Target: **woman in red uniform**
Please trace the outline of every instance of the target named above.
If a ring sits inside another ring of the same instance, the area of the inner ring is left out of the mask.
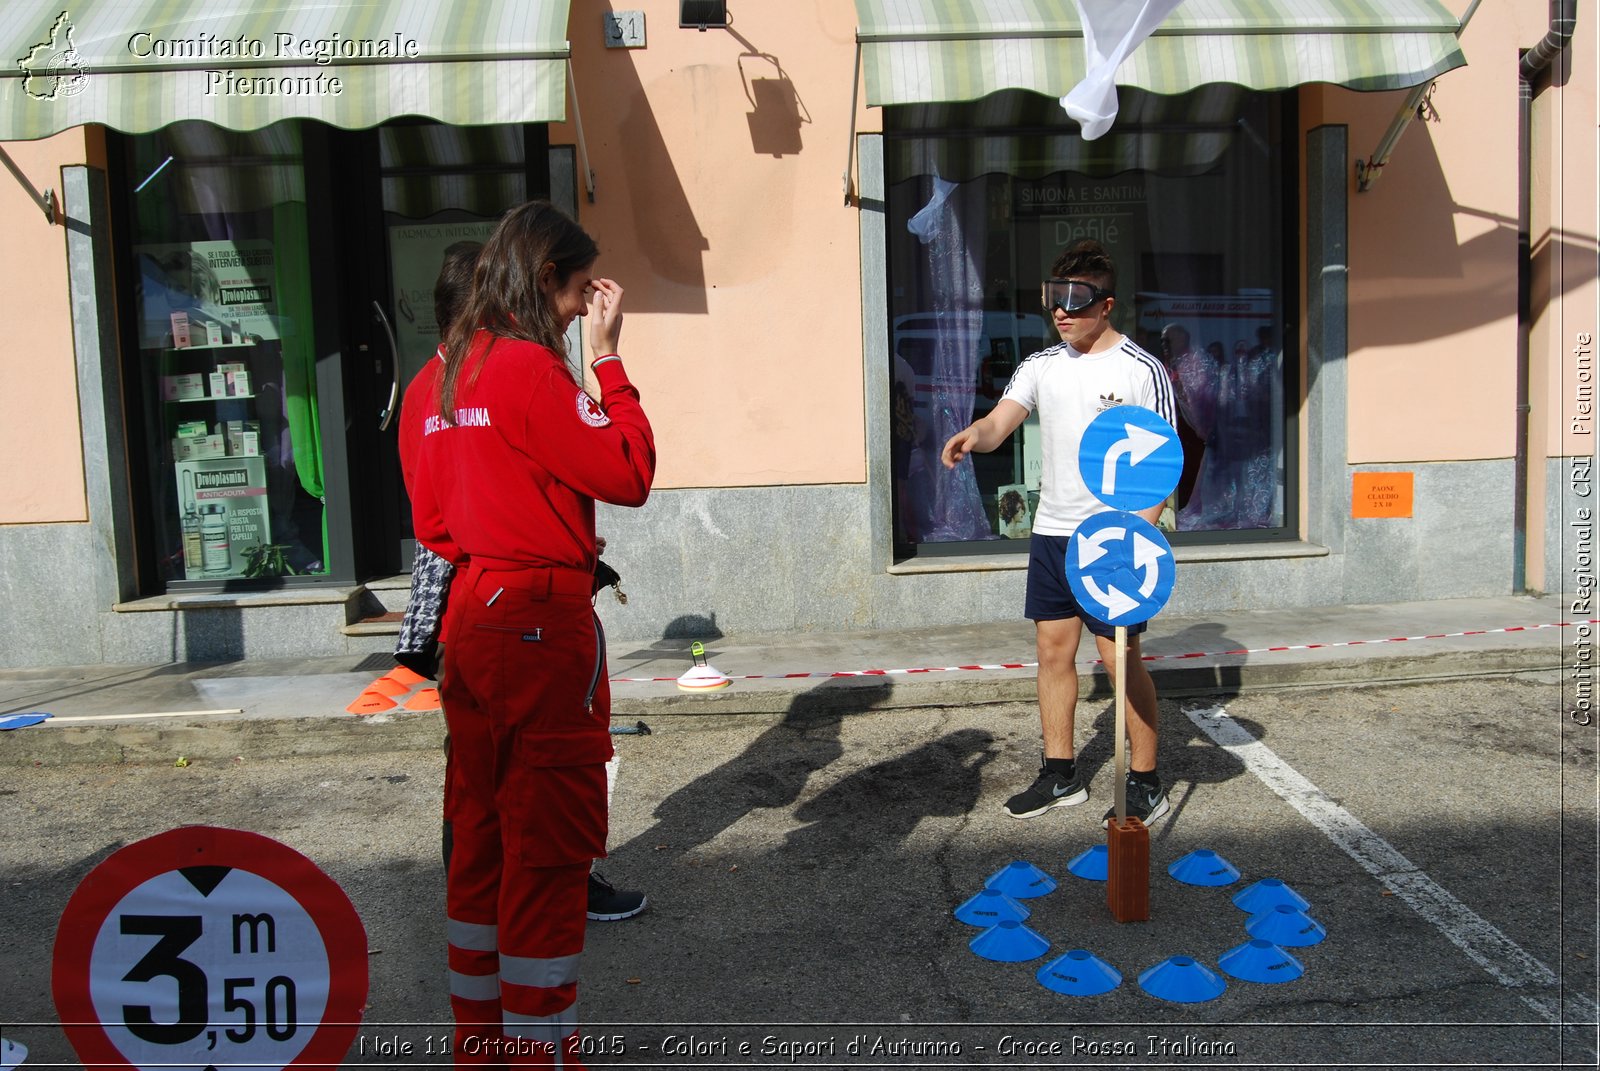
[[[456,1062],[577,1067],[576,985],[585,927],[589,865],[606,852],[606,761],[611,755],[608,718],[595,699],[606,683],[605,641],[591,601],[595,560],[594,501],[633,506],[644,503],[654,476],[653,433],[617,354],[623,290],[612,280],[592,277],[597,247],[573,221],[546,202],[531,202],[509,212],[481,250],[471,296],[446,335],[446,353],[415,415],[402,422],[401,453],[417,540],[455,564],[440,689],[453,749],[445,792],[445,816],[452,824],[454,844],[447,876],[447,924]],[[575,382],[564,361],[566,331],[575,317],[589,316],[589,369],[602,394],[598,403]]]

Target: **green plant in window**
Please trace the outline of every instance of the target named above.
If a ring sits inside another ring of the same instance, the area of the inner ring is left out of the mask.
[[[295,575],[295,571],[288,562],[285,554],[289,547],[281,544],[257,545],[246,552],[246,568],[243,574],[244,578],[268,578]]]

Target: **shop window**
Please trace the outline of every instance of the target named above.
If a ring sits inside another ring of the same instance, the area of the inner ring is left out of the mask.
[[[1292,228],[1285,220],[1295,160],[1287,97],[1216,86],[1172,98],[1122,89],[1119,124],[1102,139],[1085,143],[1054,101],[1023,92],[1005,92],[968,104],[887,108],[885,154],[889,270],[892,452],[896,544],[902,553],[992,552],[1001,540],[1026,538],[1038,500],[1041,438],[1036,413],[1001,447],[949,472],[938,459],[945,440],[996,405],[1020,360],[1060,341],[1040,302],[1040,285],[1062,248],[1087,236],[1103,243],[1119,268],[1113,325],[1165,363],[1177,392],[1186,468],[1162,521],[1177,543],[1286,538],[1294,511],[1292,409],[1297,390],[1285,296],[1294,294]]]
[[[130,377],[137,402],[149,496],[147,533],[159,580],[168,587],[328,573],[322,456],[312,332],[309,241],[299,124],[285,121],[254,132],[233,132],[200,122],[180,122],[156,132],[120,139],[128,181],[126,263],[133,290],[130,314],[139,357]]]

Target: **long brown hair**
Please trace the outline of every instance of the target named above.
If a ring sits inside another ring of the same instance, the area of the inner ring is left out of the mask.
[[[565,357],[566,343],[561,324],[548,305],[539,286],[539,275],[545,264],[554,264],[555,285],[562,286],[574,272],[587,268],[598,258],[598,250],[592,238],[564,213],[545,200],[529,201],[507,213],[484,245],[474,269],[472,292],[445,333],[445,370],[439,393],[440,415],[453,424],[456,394],[465,370],[470,385],[488,354],[488,349],[470,371],[465,368],[475,334],[480,328],[495,336],[535,342]]]

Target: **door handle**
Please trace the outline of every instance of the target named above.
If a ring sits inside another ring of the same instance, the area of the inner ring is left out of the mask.
[[[372,303],[375,322],[380,324],[388,340],[391,359],[391,384],[387,402],[379,415],[379,431],[386,431],[392,422],[398,398],[398,346],[389,321],[380,303],[374,299]]]

